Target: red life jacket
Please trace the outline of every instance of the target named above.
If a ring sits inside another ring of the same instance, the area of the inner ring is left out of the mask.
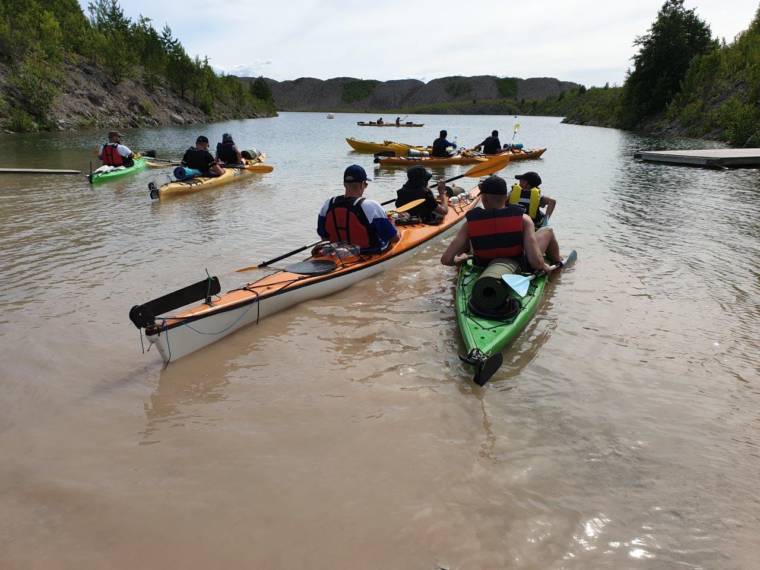
[[[466,213],[468,235],[473,251],[476,265],[487,265],[491,260],[499,258],[520,258],[523,253],[523,211],[520,206],[508,205],[503,208],[486,210],[482,208],[476,208]]]
[[[106,143],[103,147],[101,155],[101,159],[104,165],[115,166],[122,166],[124,163],[123,157],[119,154],[117,148],[119,144],[111,143]]]
[[[361,206],[365,198],[354,198],[343,196],[331,198],[325,217],[325,229],[331,242],[345,242],[353,244],[363,249],[379,247],[379,241],[375,233],[372,229],[369,221]]]

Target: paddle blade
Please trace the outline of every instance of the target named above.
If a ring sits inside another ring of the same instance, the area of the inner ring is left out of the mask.
[[[502,280],[519,295],[523,297],[528,293],[529,285],[532,277],[512,274],[502,274]]]
[[[511,158],[509,154],[504,154],[502,155],[497,155],[484,162],[480,162],[472,167],[465,173],[461,176],[468,177],[483,177],[497,172],[507,166]]]
[[[426,199],[418,199],[412,201],[397,208],[394,210],[398,213],[402,213],[410,210],[424,203]]]
[[[483,362],[479,363],[476,368],[476,372],[473,381],[480,386],[484,386],[493,375],[501,366],[503,362],[503,357],[501,353],[498,353],[493,355]]]
[[[577,258],[577,254],[576,250],[572,250],[570,254],[566,257],[562,265],[563,269],[567,268],[571,266],[576,262]]]

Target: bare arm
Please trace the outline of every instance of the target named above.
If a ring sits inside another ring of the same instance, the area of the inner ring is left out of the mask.
[[[439,204],[434,212],[436,212],[444,216],[448,213],[448,198],[446,194],[446,189],[444,180],[438,180],[438,192],[439,196],[438,200]]]
[[[445,250],[441,257],[441,263],[448,266],[452,266],[466,259],[466,254],[469,250],[469,239],[466,222],[460,229],[455,237]]]
[[[556,206],[556,200],[552,198],[547,196],[543,196],[542,198],[544,199],[547,206],[547,209],[545,214],[546,218],[550,218]]]
[[[543,254],[536,239],[535,232],[535,227],[529,215],[523,214],[523,240],[524,250],[529,263],[532,268],[537,271],[543,271],[548,272],[552,269],[545,263]]]

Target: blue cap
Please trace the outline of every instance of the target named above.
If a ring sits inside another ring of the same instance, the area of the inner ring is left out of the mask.
[[[369,181],[372,179],[368,178],[366,172],[362,166],[354,164],[346,168],[344,172],[344,183],[349,183]]]

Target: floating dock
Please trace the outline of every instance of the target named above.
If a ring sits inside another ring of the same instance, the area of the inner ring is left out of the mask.
[[[760,148],[689,150],[655,151],[640,151],[635,153],[633,157],[649,162],[657,162],[670,164],[694,166],[724,169],[729,168],[756,167],[760,166]]]
[[[0,173],[13,174],[79,174],[82,173],[78,170],[45,169],[21,168],[0,168]]]

